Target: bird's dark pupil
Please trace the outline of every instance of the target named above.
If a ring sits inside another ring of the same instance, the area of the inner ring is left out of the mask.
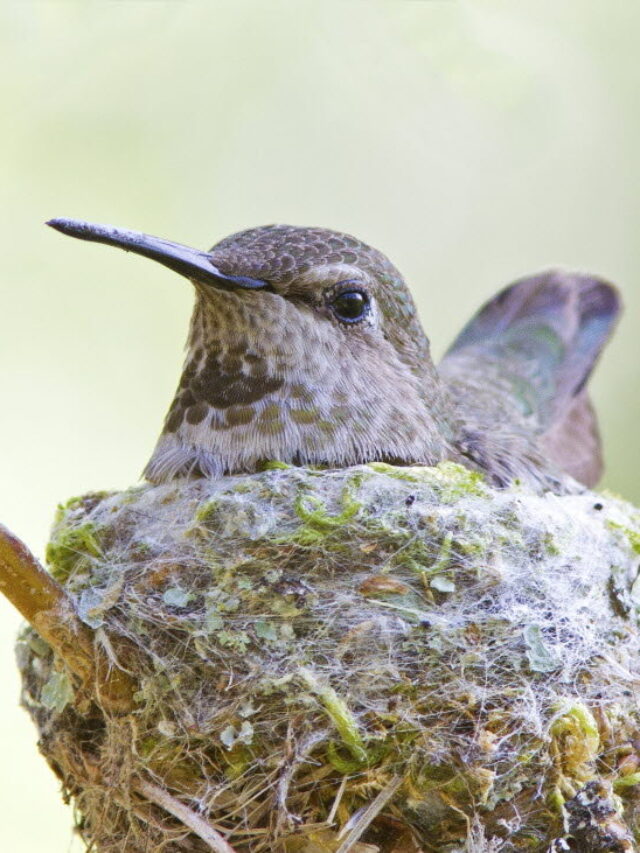
[[[333,302],[334,309],[339,318],[346,320],[358,320],[364,316],[368,303],[367,295],[359,291],[347,291],[338,295]]]

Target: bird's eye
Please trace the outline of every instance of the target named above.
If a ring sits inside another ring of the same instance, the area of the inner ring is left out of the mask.
[[[338,319],[346,323],[355,323],[360,321],[365,318],[369,311],[370,307],[370,300],[369,296],[365,291],[357,289],[350,289],[339,292],[331,301],[331,308]]]

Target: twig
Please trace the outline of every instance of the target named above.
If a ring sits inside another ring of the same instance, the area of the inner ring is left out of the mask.
[[[347,853],[359,839],[376,817],[393,797],[401,786],[404,779],[400,776],[395,776],[390,781],[386,787],[380,791],[376,797],[359,815],[342,843],[335,853]]]
[[[327,728],[312,733],[304,739],[287,765],[277,784],[277,802],[278,816],[276,825],[278,832],[282,831],[287,823],[292,819],[287,806],[287,801],[289,789],[295,775],[302,765],[304,760],[318,744],[327,739],[328,733]]]
[[[335,820],[335,817],[344,793],[347,783],[349,777],[346,774],[342,779],[330,811],[326,819],[327,826],[332,826]]]
[[[78,618],[71,600],[61,585],[52,578],[24,544],[4,526],[0,524],[0,590],[86,687],[93,687],[101,704],[108,710],[117,713],[129,710],[134,706],[133,697],[136,687],[134,681],[123,671],[112,666],[104,653],[94,643],[93,632]]]
[[[139,779],[134,782],[134,788],[148,800],[161,807],[179,820],[195,834],[199,836],[216,853],[237,853],[220,834],[213,827],[186,805],[161,788],[143,779]]]

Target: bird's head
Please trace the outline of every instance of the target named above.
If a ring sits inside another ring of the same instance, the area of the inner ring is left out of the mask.
[[[254,469],[264,460],[342,465],[382,459],[409,462],[432,462],[443,457],[443,435],[446,431],[445,403],[411,295],[399,272],[383,254],[349,235],[324,229],[275,225],[250,229],[225,238],[207,253],[140,233],[58,218],[49,225],[78,238],[114,245],[155,260],[192,280],[197,296],[184,371],[156,450],[145,472],[152,481],[193,473],[209,475]]]

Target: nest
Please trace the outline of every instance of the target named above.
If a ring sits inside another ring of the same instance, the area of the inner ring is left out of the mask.
[[[634,509],[613,498],[586,493],[563,496],[489,488],[480,476],[447,462],[438,468],[397,468],[379,463],[334,472],[276,466],[255,475],[150,486],[75,498],[59,510],[47,556],[52,575],[63,584],[99,648],[137,684],[132,707],[118,714],[78,687],[76,678],[31,628],[19,642],[24,704],[39,728],[41,749],[74,802],[78,832],[93,851],[235,851],[239,853],[358,853],[634,850],[634,831],[640,835],[639,587],[640,524]]]

